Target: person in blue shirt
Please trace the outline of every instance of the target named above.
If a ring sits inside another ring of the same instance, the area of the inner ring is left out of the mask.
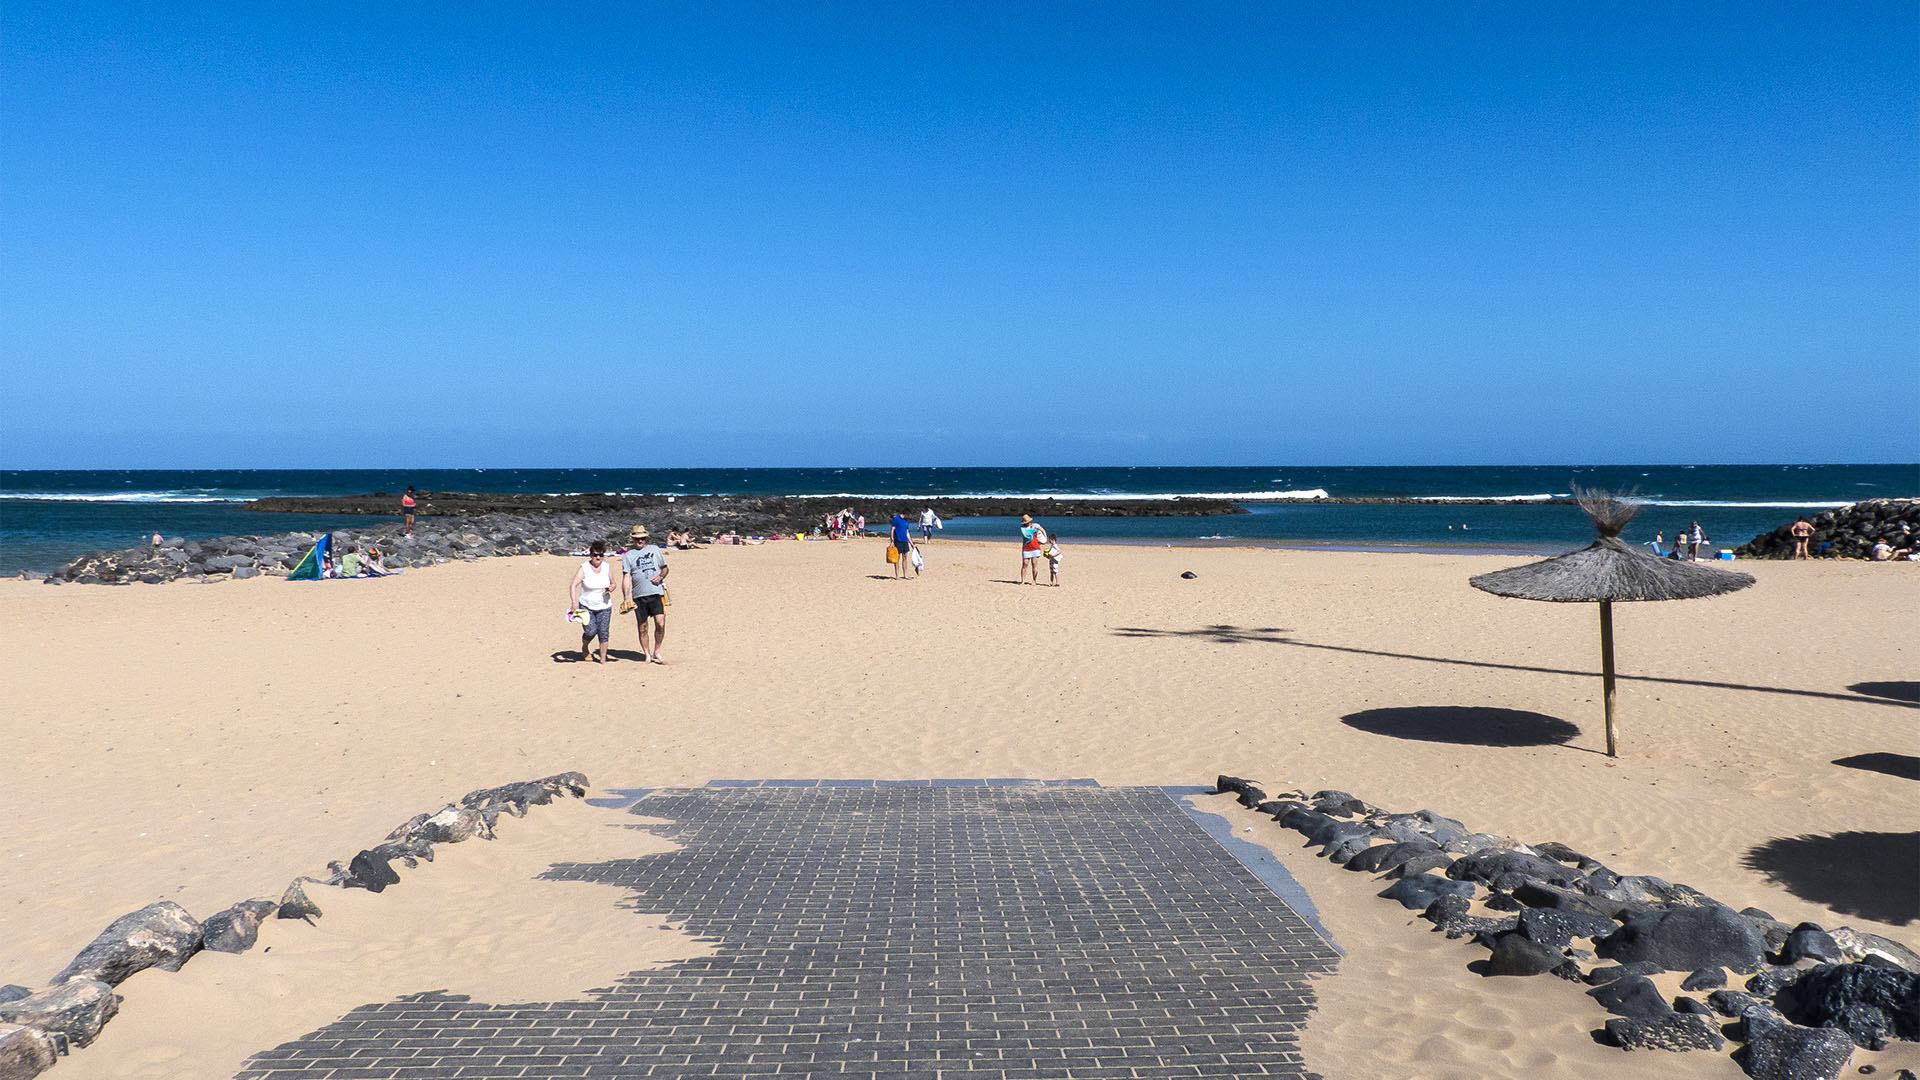
[[[909,565],[909,555],[911,547],[911,529],[909,521],[904,515],[897,513],[892,517],[890,541],[895,549],[898,557],[893,563],[894,577],[902,579],[906,578]]]

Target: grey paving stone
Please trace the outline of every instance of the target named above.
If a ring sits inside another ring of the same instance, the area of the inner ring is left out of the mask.
[[[834,781],[734,782],[644,794],[631,812],[672,822],[659,830],[682,846],[672,853],[594,865],[556,865],[546,877],[621,885],[638,911],[680,920],[689,933],[720,942],[715,955],[629,975],[585,1000],[498,1007],[436,992],[361,1007],[333,1025],[253,1058],[241,1080],[331,1080],[344,1077],[437,1078],[712,1076],[960,1077],[982,1080],[1090,1076],[1305,1076],[1294,1036],[1313,1006],[1308,976],[1332,965],[1338,954],[1161,789],[947,780],[909,784]]]

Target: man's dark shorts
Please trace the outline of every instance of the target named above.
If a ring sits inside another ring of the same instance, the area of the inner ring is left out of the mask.
[[[907,555],[910,549],[911,545],[910,541],[902,540],[897,540],[892,543],[898,552],[903,556]]]
[[[658,594],[653,595],[637,595],[632,598],[636,606],[635,612],[637,618],[643,620],[649,617],[664,617],[664,605],[662,596]]]

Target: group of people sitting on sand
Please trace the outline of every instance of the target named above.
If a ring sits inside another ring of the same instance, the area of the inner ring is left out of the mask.
[[[370,547],[364,555],[359,552],[357,545],[347,545],[337,565],[330,552],[322,556],[320,578],[333,579],[388,576],[394,572],[384,566],[383,557],[379,549]]]

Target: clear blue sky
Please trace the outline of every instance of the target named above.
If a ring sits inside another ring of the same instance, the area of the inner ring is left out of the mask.
[[[0,27],[0,467],[1115,464],[1915,461],[1920,452],[1920,9],[1914,3],[1532,4],[449,4],[56,3],[6,0]]]

